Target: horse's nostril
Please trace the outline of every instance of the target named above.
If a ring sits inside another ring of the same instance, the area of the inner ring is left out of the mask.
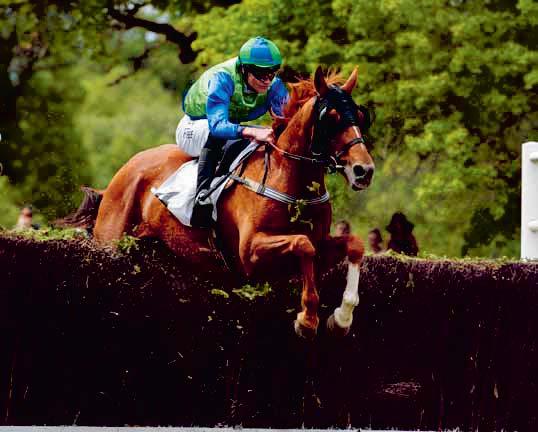
[[[354,165],[353,168],[354,175],[358,178],[361,178],[365,176],[366,175],[366,171],[363,166],[359,165]]]
[[[371,166],[369,166],[366,171],[366,172],[365,176],[368,181],[371,181],[372,178],[374,173],[374,168]]]

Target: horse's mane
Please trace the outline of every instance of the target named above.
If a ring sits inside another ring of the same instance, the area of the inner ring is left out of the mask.
[[[306,79],[300,79],[294,83],[288,83],[290,90],[290,98],[286,105],[283,106],[282,113],[282,117],[275,117],[272,125],[273,129],[278,136],[288,124],[291,119],[308,100],[317,94],[314,83],[313,77]],[[343,79],[340,74],[333,70],[331,70],[326,78],[327,85],[335,84],[338,85],[343,85]]]

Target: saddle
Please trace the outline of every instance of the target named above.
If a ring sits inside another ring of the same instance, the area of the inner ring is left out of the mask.
[[[151,191],[168,209],[181,223],[187,226],[191,226],[190,223],[196,191],[198,159],[194,159],[183,164],[169,177],[158,187],[152,187]],[[227,144],[224,149],[224,154],[217,168],[217,171],[211,184],[211,188],[212,192],[209,198],[213,206],[213,220],[217,221],[217,202],[222,192],[230,179],[229,172],[237,167],[243,161],[256,151],[260,143],[252,142],[248,140],[238,140]]]

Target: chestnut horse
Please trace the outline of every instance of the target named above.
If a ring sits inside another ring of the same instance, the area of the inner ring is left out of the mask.
[[[340,88],[336,76],[325,78],[319,66],[313,79],[291,84],[290,100],[283,109],[284,117],[275,118],[273,127],[282,130],[274,146],[265,144],[246,161],[241,173],[223,193],[218,204],[218,218],[215,229],[225,256],[230,257],[235,269],[247,277],[268,276],[276,268],[283,268],[299,261],[303,282],[301,301],[302,308],[294,323],[296,334],[305,337],[314,337],[319,323],[317,312],[319,299],[316,287],[317,263],[333,262],[347,257],[348,267],[347,283],[341,304],[326,322],[329,330],[338,334],[346,334],[351,326],[353,309],[359,302],[358,290],[359,268],[364,252],[363,242],[357,236],[330,237],[332,212],[325,186],[324,175],[329,164],[340,172],[355,191],[368,187],[375,167],[361,135],[360,111],[350,96],[357,79],[357,68]],[[93,209],[81,207],[71,220],[71,224],[90,218],[97,213],[93,233],[98,243],[112,243],[126,233],[138,237],[158,237],[178,256],[209,248],[208,230],[183,226],[149,190],[161,184],[182,164],[192,159],[175,145],[164,145],[136,154],[115,175],[104,192],[86,188],[87,200],[93,201]],[[264,183],[263,189],[277,191],[281,200],[259,194],[261,189],[247,187]],[[313,157],[312,149],[315,139],[323,148],[324,158]]]

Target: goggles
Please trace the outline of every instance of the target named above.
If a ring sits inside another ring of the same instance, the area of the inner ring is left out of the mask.
[[[247,66],[246,71],[250,73],[258,80],[262,81],[273,80],[279,70],[279,66],[268,68],[262,68],[254,66]]]

